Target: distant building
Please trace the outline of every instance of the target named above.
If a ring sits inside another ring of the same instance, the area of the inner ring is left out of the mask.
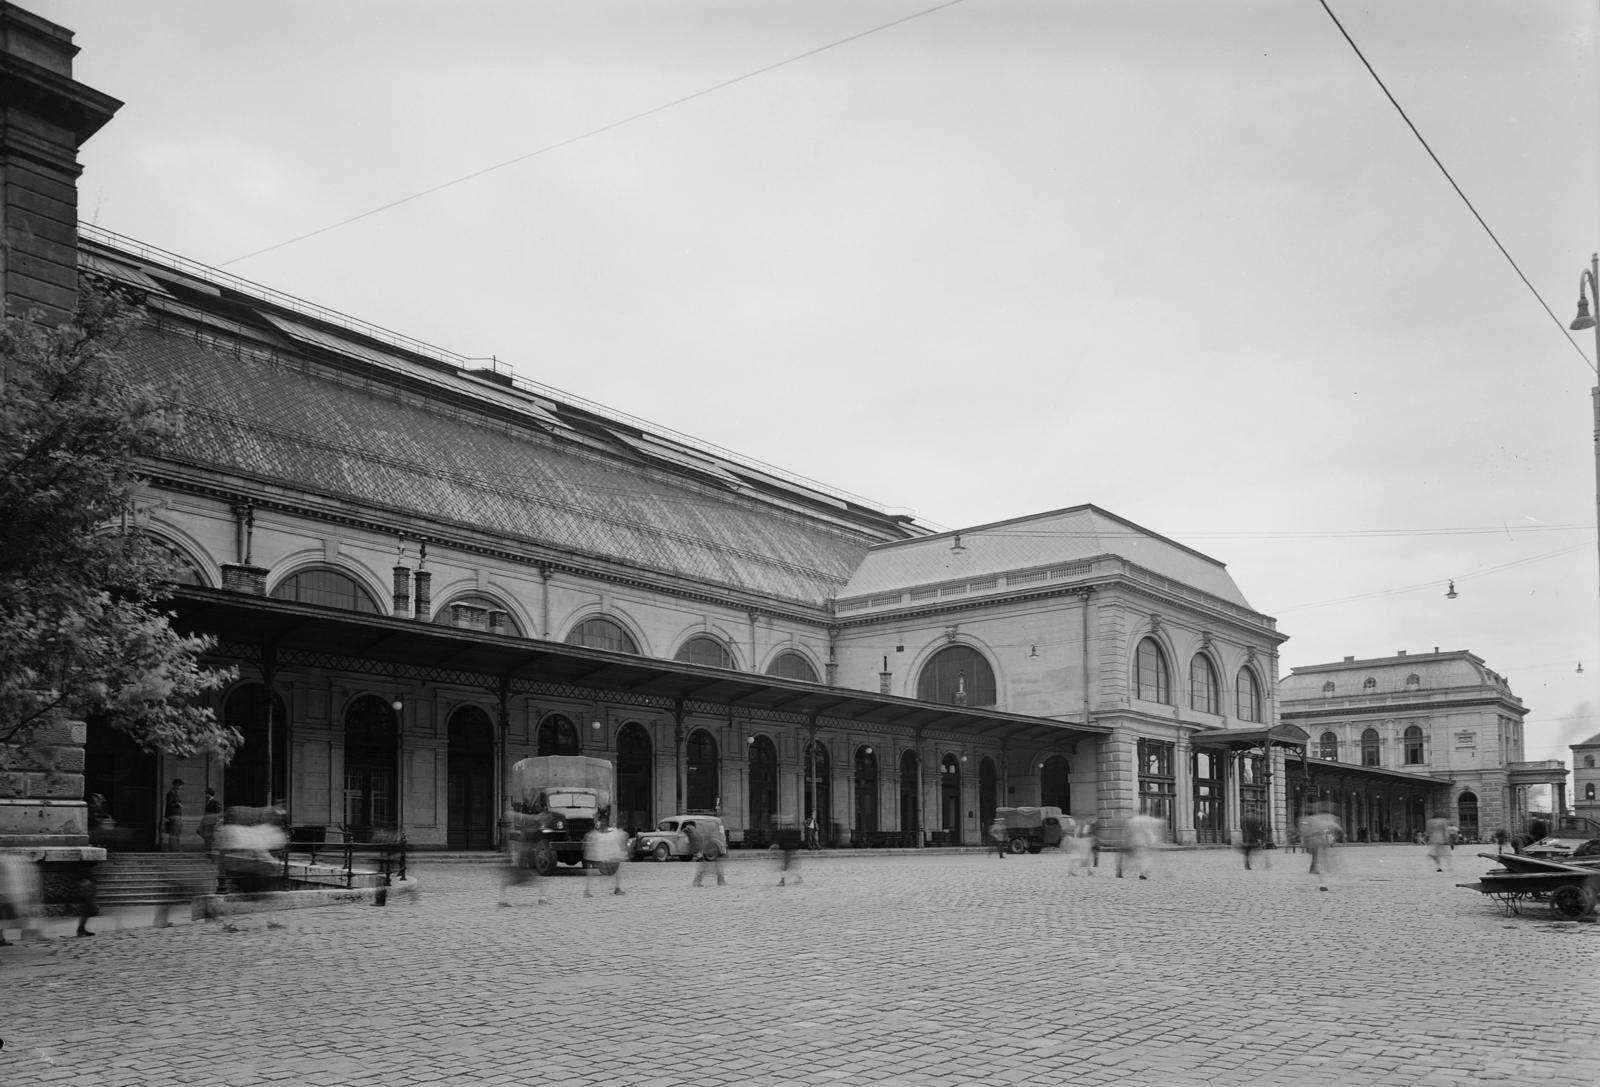
[[[1310,736],[1304,776],[1292,786],[1306,800],[1335,801],[1344,812],[1349,834],[1354,840],[1400,840],[1411,838],[1435,812],[1452,820],[1466,836],[1488,836],[1501,827],[1514,834],[1527,823],[1527,786],[1550,783],[1559,801],[1565,789],[1565,766],[1558,761],[1524,762],[1523,721],[1528,711],[1503,678],[1470,651],[1431,652],[1296,667],[1280,684],[1280,720],[1298,725]]]
[[[1600,823],[1600,773],[1600,733],[1570,747],[1573,757],[1573,795],[1572,810],[1574,814]]]

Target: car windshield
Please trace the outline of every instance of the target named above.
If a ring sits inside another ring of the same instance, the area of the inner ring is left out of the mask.
[[[662,821],[659,825],[657,829],[661,831],[676,831],[678,828],[678,820],[667,819]]]
[[[547,802],[550,807],[567,809],[586,808],[593,809],[597,807],[595,795],[586,793],[556,792],[547,794]]]

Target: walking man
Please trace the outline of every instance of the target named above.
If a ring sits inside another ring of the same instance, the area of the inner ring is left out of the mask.
[[[726,885],[721,849],[715,838],[697,819],[687,824],[685,830],[689,839],[689,846],[697,862],[696,872],[691,886],[700,887],[708,869],[714,870],[718,887]]]
[[[1447,818],[1436,815],[1427,821],[1425,831],[1428,844],[1427,856],[1435,863],[1437,872],[1444,872],[1443,865],[1449,861],[1451,845],[1451,828]]]
[[[1162,820],[1146,814],[1141,814],[1129,818],[1125,826],[1124,834],[1128,868],[1138,873],[1138,878],[1144,880],[1148,878],[1151,850],[1161,836],[1163,829]]]
[[[1341,829],[1338,817],[1326,812],[1317,812],[1302,818],[1300,826],[1301,843],[1312,857],[1310,872],[1318,877],[1319,891],[1329,891],[1327,879],[1330,867],[1331,847],[1339,836]]]
[[[590,880],[597,877],[613,876],[613,895],[625,894],[621,887],[621,864],[626,858],[626,833],[618,828],[610,827],[603,828],[597,824],[584,838],[585,869],[585,886],[584,897],[594,897],[590,889]]]
[[[998,857],[1004,859],[1007,846],[1007,829],[1004,818],[997,814],[990,824],[989,835]]]

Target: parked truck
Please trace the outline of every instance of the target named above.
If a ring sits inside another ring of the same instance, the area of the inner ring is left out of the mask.
[[[1008,852],[1015,854],[1027,853],[1037,854],[1046,846],[1059,846],[1063,838],[1063,822],[1067,818],[1059,807],[1049,806],[1038,807],[1022,806],[1018,807],[1003,807],[996,809],[996,815],[1004,820]]]
[[[584,837],[598,822],[609,822],[613,802],[614,770],[610,761],[582,756],[547,756],[524,759],[513,765],[512,812],[509,838],[513,862],[546,877],[554,873],[557,863],[582,864]]]

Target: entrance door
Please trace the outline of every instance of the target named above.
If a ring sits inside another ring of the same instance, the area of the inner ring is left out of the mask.
[[[941,764],[941,829],[945,832],[947,844],[956,845],[961,843],[961,784],[959,764],[953,755],[946,755]]]
[[[1225,757],[1217,752],[1197,748],[1192,754],[1194,793],[1194,816],[1197,841],[1202,844],[1221,844],[1227,841],[1225,778]]]
[[[1463,792],[1458,798],[1458,818],[1457,825],[1461,835],[1468,839],[1476,839],[1479,835],[1479,819],[1478,800],[1475,794],[1470,792]]]
[[[750,744],[748,788],[749,824],[748,830],[755,836],[751,839],[759,844],[766,844],[772,831],[773,817],[777,813],[778,797],[777,751],[771,739],[763,735],[757,735]]]
[[[397,780],[398,744],[397,722],[389,704],[377,696],[365,695],[355,700],[346,711],[344,761],[345,792],[344,825],[357,841],[370,841],[373,831],[398,829],[395,787]]]
[[[87,721],[85,760],[85,800],[95,794],[102,795],[111,823],[91,830],[91,843],[96,846],[134,852],[152,851],[155,847],[160,796],[157,756],[141,749],[126,733],[112,728],[95,716]]]
[[[878,771],[875,751],[869,746],[863,746],[857,750],[854,781],[855,791],[855,829],[862,834],[878,831]]]
[[[488,850],[494,848],[494,737],[492,724],[487,713],[478,707],[464,706],[454,712],[449,720],[447,832],[448,848],[466,850]]]
[[[653,753],[650,738],[641,724],[629,721],[619,732],[617,742],[617,791],[613,823],[633,834],[653,827],[652,778]]]
[[[224,722],[241,733],[244,742],[232,754],[224,771],[222,803],[228,806],[266,806],[286,798],[288,778],[288,711],[283,699],[275,693],[272,699],[272,717],[270,734],[266,723],[265,687],[257,682],[240,686],[229,694],[224,707]]]
[[[920,780],[919,764],[915,752],[908,750],[902,754],[900,762],[899,803],[900,832],[909,834],[920,831],[918,795]]]

